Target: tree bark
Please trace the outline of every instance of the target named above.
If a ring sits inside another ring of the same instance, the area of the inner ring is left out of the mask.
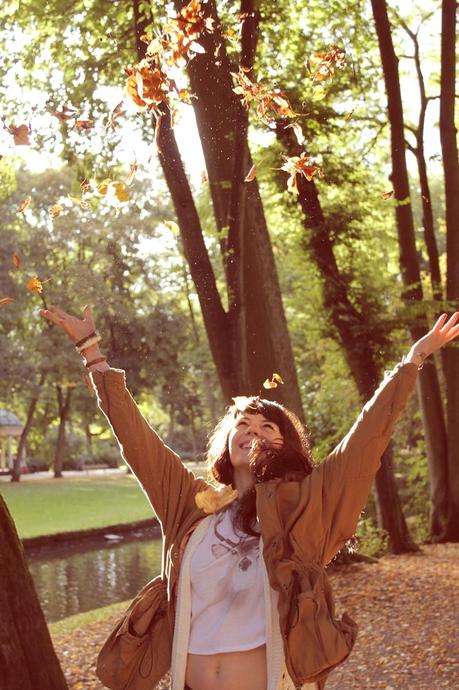
[[[373,15],[377,34],[386,89],[391,138],[392,180],[394,191],[397,230],[400,250],[400,266],[404,288],[403,296],[410,319],[410,331],[413,341],[417,341],[429,329],[425,314],[425,309],[422,304],[423,296],[416,245],[405,154],[404,123],[398,68],[398,60],[395,54],[385,0],[371,0]],[[445,421],[437,372],[434,360],[430,358],[419,374],[417,390],[421,400],[421,408],[426,439],[427,453],[436,453],[428,458],[430,468],[435,468],[435,477],[433,484],[441,477],[448,451],[448,446]],[[436,540],[440,539],[444,528],[444,517],[441,513],[442,506],[438,504],[432,526],[438,531],[432,535]],[[436,492],[431,488],[432,496]]]
[[[387,339],[382,330],[372,329],[365,323],[365,318],[354,306],[349,297],[346,284],[341,275],[335,258],[326,219],[323,212],[315,183],[302,177],[298,182],[298,201],[303,211],[305,228],[305,242],[311,258],[317,266],[322,278],[324,306],[337,332],[346,357],[347,362],[363,403],[370,399],[382,377],[382,373],[377,363],[375,352]],[[411,538],[405,521],[393,471],[393,449],[391,443],[383,455],[380,468],[375,478],[379,526],[386,530],[389,537],[389,548],[394,553],[415,552],[418,548]],[[291,129],[286,129],[280,122],[276,129],[278,139],[285,149],[288,156],[298,155],[300,150]]]
[[[38,385],[35,395],[30,400],[25,424],[19,440],[17,452],[14,462],[11,480],[12,482],[16,482],[20,481],[21,471],[20,466],[24,451],[25,451],[27,439],[29,433],[31,429],[36,408],[46,376],[46,374],[42,372],[40,375],[40,379]]]
[[[458,309],[459,295],[459,177],[458,154],[455,123],[455,75],[456,55],[455,51],[456,25],[456,0],[443,0],[442,7],[441,72],[440,117],[440,130],[445,186],[447,249],[447,267],[446,296],[451,309]],[[446,349],[447,420],[448,440],[448,512],[444,540],[459,542],[459,385],[459,349],[455,343]]]
[[[69,690],[56,656],[48,630],[24,556],[24,552],[13,521],[3,498],[0,494],[0,570],[2,577],[0,591],[0,688],[7,690],[37,690],[42,688],[48,690]]]
[[[252,164],[247,138],[247,116],[232,89],[231,66],[225,49],[215,3],[211,0],[202,7],[215,21],[215,30],[200,37],[199,41],[204,47],[207,53],[197,55],[187,66],[192,91],[197,97],[193,101],[200,138],[205,158],[217,229],[223,235],[228,234],[228,239],[222,241],[223,261],[226,273],[230,308],[230,330],[234,344],[232,356],[235,361],[236,380],[238,393],[258,393],[263,381],[275,371],[280,372],[286,384],[276,390],[276,397],[301,417],[303,413],[293,356],[272,249],[257,182],[244,183],[244,178]],[[251,66],[255,50],[258,15],[253,2],[243,1],[240,10],[249,15],[242,27],[242,61],[247,68]],[[174,4],[177,12],[188,3],[183,0],[176,0]]]
[[[72,388],[67,386],[64,396],[61,385],[56,385],[56,391],[58,404],[59,422],[54,461],[54,478],[62,478],[62,468],[64,457],[66,429],[66,424],[69,414],[71,395]]]

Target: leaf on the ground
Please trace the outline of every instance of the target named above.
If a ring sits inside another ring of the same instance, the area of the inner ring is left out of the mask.
[[[251,167],[244,180],[244,182],[249,182],[253,181],[256,177],[257,173],[257,168],[255,164],[254,163]]]
[[[43,292],[43,283],[39,280],[37,276],[34,276],[28,280],[26,284],[26,288],[31,292],[34,293],[39,294]]]
[[[23,213],[30,206],[32,198],[31,196],[28,196],[23,199],[17,211],[18,214]]]
[[[13,126],[9,131],[13,134],[14,144],[17,145],[30,145],[29,135],[30,133],[29,127],[25,124],[23,124],[16,127]]]
[[[4,298],[0,298],[0,306],[4,306],[13,302],[14,302],[14,299],[10,297],[2,297]]]

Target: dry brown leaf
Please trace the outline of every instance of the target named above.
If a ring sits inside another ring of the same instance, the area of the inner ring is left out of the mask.
[[[284,384],[284,382],[281,376],[277,373],[273,373],[271,377],[271,379],[266,379],[263,384],[264,389],[272,389],[276,388],[280,384]]]
[[[20,268],[20,264],[21,262],[20,258],[17,254],[13,254],[12,258],[12,262],[15,269],[17,270]]]
[[[18,207],[17,214],[22,213],[30,206],[32,198],[31,196],[28,196],[24,198],[24,199],[21,203],[19,209]]]
[[[56,218],[59,217],[64,208],[61,204],[54,204],[53,206],[49,208],[48,213],[52,218]]]
[[[393,191],[395,190],[391,190],[382,194],[382,199],[385,201],[389,200],[394,197],[395,192]]]
[[[253,164],[246,176],[244,180],[244,182],[249,182],[253,181],[256,177],[257,173],[257,168],[255,164]]]
[[[34,293],[39,294],[43,292],[43,283],[39,280],[37,276],[34,276],[28,280],[26,284],[26,288],[31,292]]]
[[[10,130],[13,135],[15,145],[30,145],[29,135],[30,131],[27,125],[23,124],[16,127],[12,127]]]
[[[10,303],[14,302],[14,299],[10,297],[2,297],[4,298],[0,298],[0,306],[4,306]]]

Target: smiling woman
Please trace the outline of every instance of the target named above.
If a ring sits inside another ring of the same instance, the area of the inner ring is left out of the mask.
[[[41,311],[41,315],[67,332],[91,373],[99,404],[115,434],[123,454],[143,488],[161,524],[163,535],[162,573],[141,590],[107,640],[98,657],[97,673],[105,685],[115,690],[153,687],[171,669],[173,690],[323,690],[329,672],[348,657],[356,640],[357,626],[345,612],[339,621],[325,568],[352,535],[396,421],[416,383],[416,375],[427,357],[459,334],[459,311],[448,320],[446,313],[385,378],[346,436],[319,466],[312,463],[306,432],[297,418],[280,404],[255,397],[236,398],[211,437],[208,459],[214,479],[223,486],[220,490],[192,474],[149,426],[126,388],[124,372],[110,367],[99,349],[99,336],[89,307],[85,307],[83,320],[72,316],[56,306]]]

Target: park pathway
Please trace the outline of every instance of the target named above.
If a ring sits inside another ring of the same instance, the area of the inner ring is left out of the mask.
[[[385,556],[376,564],[355,564],[339,567],[331,576],[339,615],[344,609],[359,623],[360,631],[353,653],[343,665],[331,673],[326,690],[459,690],[459,544],[423,545],[422,553],[402,556]],[[89,625],[66,636],[53,636],[54,644],[69,684],[69,690],[102,690],[103,686],[95,678],[93,670],[97,651],[115,623],[114,619]],[[163,683],[161,688],[167,688],[169,684]]]

